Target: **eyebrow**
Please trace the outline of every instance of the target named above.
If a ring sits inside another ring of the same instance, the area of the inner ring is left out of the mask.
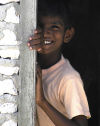
[[[59,25],[59,24],[63,26],[64,24],[60,22],[52,22],[51,24]]]

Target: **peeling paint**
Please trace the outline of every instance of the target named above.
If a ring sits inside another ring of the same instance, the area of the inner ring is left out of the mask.
[[[0,96],[6,93],[14,95],[17,95],[17,90],[14,84],[13,85],[13,81],[10,79],[5,79],[7,80],[0,81]]]
[[[15,49],[11,48],[13,49],[9,48],[7,49],[0,50],[0,55],[2,58],[6,58],[17,59],[19,58],[19,55],[20,53],[18,49]]]
[[[0,58],[0,65],[5,66],[13,67],[17,65],[18,67],[19,63],[19,60],[15,60],[9,59]]]
[[[12,76],[10,75],[17,74],[19,70],[19,67],[9,67],[5,66],[7,67],[3,66],[0,66],[0,74],[8,75]]]
[[[5,94],[1,96],[0,97],[0,105],[2,103],[9,102],[12,103],[10,102],[15,103],[16,103],[17,99],[17,97],[13,95],[9,94]],[[17,95],[17,92],[16,93]]]
[[[13,113],[17,111],[17,105],[13,103],[3,103],[5,104],[1,104],[0,107],[0,113]]]
[[[17,44],[16,37],[15,33],[12,31],[8,29],[4,30],[3,31],[4,36],[0,41],[0,45],[16,45]]]
[[[6,122],[1,125],[3,126],[17,126],[17,122],[16,122],[12,120],[8,120],[10,121],[6,121]]]
[[[19,68],[19,55],[20,57],[19,45],[23,42],[17,41],[17,30],[19,23],[19,12],[20,14],[19,4],[15,2],[19,2],[19,0],[0,0],[0,126],[17,126],[17,104],[19,80],[19,74],[18,76]],[[2,5],[3,4],[5,5]]]
[[[4,21],[14,23],[19,23],[19,15],[17,15],[14,7],[11,7],[11,8],[7,10],[7,14],[5,19],[4,20]]]
[[[3,4],[4,4],[12,2],[18,2],[20,0],[0,0],[0,3]]]

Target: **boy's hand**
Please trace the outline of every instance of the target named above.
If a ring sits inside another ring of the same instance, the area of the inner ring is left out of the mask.
[[[39,105],[41,105],[45,99],[43,91],[43,89],[42,85],[43,87],[42,82],[42,74],[41,69],[38,65],[37,68],[37,77],[36,90],[36,103]]]
[[[42,30],[41,29],[37,29],[34,31],[34,35],[29,38],[29,40],[28,44],[27,44],[30,49],[33,50],[39,51],[42,50],[42,37],[43,39],[42,34]]]

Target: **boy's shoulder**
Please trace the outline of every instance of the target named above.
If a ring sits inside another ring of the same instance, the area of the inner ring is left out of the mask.
[[[69,60],[70,59],[64,58],[62,55],[62,59],[63,65],[60,67],[63,67],[61,68],[65,70],[63,72],[74,75],[74,74],[79,76],[79,72],[72,66]]]
[[[60,74],[62,74],[62,78],[69,79],[81,79],[80,73],[71,65],[70,61],[66,58],[62,57],[63,63],[60,69],[62,69],[62,73]]]
[[[62,83],[60,84],[63,84],[64,87],[64,84],[68,86],[68,85],[72,85],[71,86],[74,84],[76,86],[80,86],[78,85],[83,86],[84,86],[82,79],[79,72],[75,69],[74,68],[70,63],[70,61],[66,58],[63,57],[64,63],[62,66],[62,72],[60,77],[62,77],[60,79]]]

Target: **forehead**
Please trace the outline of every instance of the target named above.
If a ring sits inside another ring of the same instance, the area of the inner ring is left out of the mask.
[[[41,16],[40,20],[38,21],[41,23],[46,25],[47,24],[54,24],[57,25],[55,24],[60,25],[64,26],[64,23],[62,19],[58,16]]]

